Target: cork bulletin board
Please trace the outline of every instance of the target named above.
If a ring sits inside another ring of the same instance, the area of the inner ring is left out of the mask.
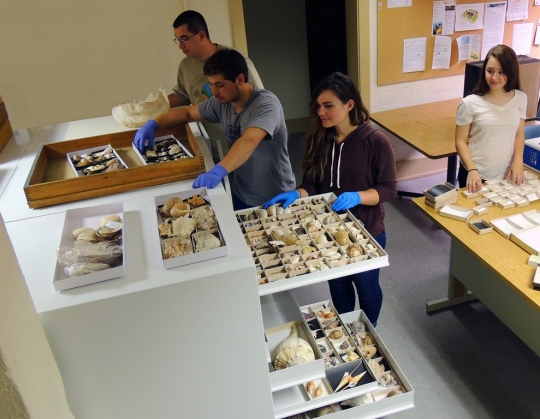
[[[412,0],[412,7],[387,8],[388,0],[378,0],[378,30],[378,58],[377,69],[378,85],[385,85],[460,74],[464,74],[466,59],[458,63],[458,51],[455,39],[463,35],[482,35],[482,30],[460,31],[449,35],[452,39],[452,49],[449,70],[441,69],[431,70],[435,38],[432,34],[433,0]],[[402,73],[404,39],[427,37],[425,70],[420,72]],[[533,38],[540,15],[540,6],[534,6],[534,0],[529,0],[529,15],[527,20],[514,21],[505,23],[503,43],[512,46],[513,25],[530,22],[534,23]],[[530,56],[540,59],[540,46],[532,45]],[[481,1],[469,0],[457,0],[456,4],[485,3]]]

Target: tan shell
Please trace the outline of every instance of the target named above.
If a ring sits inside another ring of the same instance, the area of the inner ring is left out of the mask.
[[[376,347],[372,346],[365,346],[365,345],[360,348],[363,356],[367,359],[371,359],[375,355],[377,351]]]
[[[357,353],[353,351],[349,351],[348,353],[347,351],[347,362],[351,362],[355,360],[359,359],[359,357]]]
[[[335,235],[335,239],[338,244],[342,246],[346,245],[351,243],[348,232],[344,230],[339,230]]]
[[[74,241],[81,240],[87,241],[91,242],[96,241],[96,232],[93,228],[89,227],[82,227],[73,231],[72,236]]]
[[[359,243],[354,243],[350,245],[348,250],[347,251],[347,255],[352,258],[360,256],[364,254],[364,251],[362,247]]]
[[[173,235],[177,237],[186,237],[190,235],[194,231],[196,224],[196,220],[189,217],[189,213],[187,215],[179,217],[175,220],[172,223]]]
[[[273,204],[266,209],[267,211],[267,215],[270,216],[275,216],[276,214],[276,208]]]
[[[115,214],[110,214],[112,215],[107,215],[101,218],[98,224],[98,226],[104,226],[108,223],[107,222],[111,221],[115,222],[120,223],[122,222],[121,217]]]
[[[321,233],[317,235],[316,236],[314,240],[317,244],[322,244],[328,242],[328,240],[325,233]]]
[[[303,255],[304,254],[308,254],[309,253],[316,252],[316,248],[312,247],[313,246],[305,245],[307,246],[303,246],[301,251]]]
[[[314,398],[316,398],[322,396],[323,392],[322,386],[320,383],[319,386],[315,389],[313,394]]]
[[[313,350],[308,342],[298,336],[296,325],[293,325],[291,329],[291,333],[289,337],[280,342],[276,348],[275,353],[277,354],[274,360],[274,366],[276,370],[284,369],[285,368],[303,364],[315,360],[315,356]]]
[[[190,210],[190,205],[186,203],[182,202],[176,204],[171,208],[169,212],[172,217],[177,218],[186,215]]]
[[[150,119],[154,119],[167,112],[170,108],[167,92],[161,87],[160,87],[155,97],[151,92],[144,101],[140,100],[134,100],[134,101],[117,105],[112,108],[112,115],[116,121],[128,127],[135,128],[141,127],[143,125]]]
[[[315,388],[315,383],[313,381],[309,381],[311,382],[308,382],[306,386],[306,390],[311,393]]]
[[[175,205],[182,202],[181,198],[176,197],[172,197],[167,200],[162,207],[161,211],[163,215],[167,217],[171,216],[170,211]]]
[[[328,337],[331,339],[339,339],[343,337],[343,332],[340,330],[335,330],[328,334]]]

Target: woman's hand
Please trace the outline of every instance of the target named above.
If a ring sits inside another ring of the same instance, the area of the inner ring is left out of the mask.
[[[511,180],[509,181],[511,181],[513,185],[518,185],[518,186],[523,184],[525,180],[524,177],[524,171],[522,162],[518,161],[519,162],[512,162],[510,169],[506,178]]]
[[[482,179],[477,169],[472,169],[468,172],[467,181],[467,191],[471,193],[475,193],[479,191],[482,187]]]

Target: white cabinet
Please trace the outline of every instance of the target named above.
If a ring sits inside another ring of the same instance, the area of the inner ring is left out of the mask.
[[[350,213],[340,215],[339,222],[326,226],[323,220],[332,212],[330,206],[320,202],[331,203],[335,197],[332,193],[295,201],[290,214],[274,215],[270,217],[254,208],[236,212],[237,220],[256,269],[262,316],[266,339],[268,366],[275,418],[302,417],[315,417],[317,409],[325,408],[332,411],[331,418],[365,418],[378,417],[409,408],[414,407],[414,390],[363,312],[359,311],[338,315],[329,300],[299,308],[290,289],[388,265],[388,256]],[[294,326],[299,331],[299,336],[310,344],[315,354],[315,360],[275,371],[272,361],[276,358],[275,348],[291,331]],[[364,254],[360,257],[350,251],[350,245],[332,240],[339,229],[349,231],[350,240],[361,245]],[[356,375],[364,373],[358,383],[345,390],[336,391],[341,380],[350,373]],[[368,329],[359,334],[354,332],[350,324],[359,321]],[[316,313],[321,310],[332,318],[321,320]],[[325,270],[310,269],[309,263],[316,263]],[[358,360],[345,363],[351,351]],[[327,238],[317,243],[321,231]],[[352,404],[348,408],[340,405],[344,400]],[[314,396],[314,388],[320,388],[320,395]],[[335,340],[331,338],[331,331],[336,331]],[[307,385],[310,381],[312,390],[308,392]],[[350,407],[361,402],[366,404]],[[313,224],[311,220],[321,221]]]

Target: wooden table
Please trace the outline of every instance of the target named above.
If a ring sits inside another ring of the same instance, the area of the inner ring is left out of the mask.
[[[456,179],[457,153],[455,146],[455,126],[457,106],[461,98],[453,99],[374,113],[369,116],[371,120],[404,142],[430,159],[448,158],[447,169],[447,181],[455,185]],[[417,196],[419,194],[400,192],[400,195],[411,196]]]
[[[515,243],[506,239],[495,231],[480,235],[473,231],[466,222],[440,216],[437,211],[426,205],[423,198],[417,198],[412,201],[436,223],[451,236],[451,253],[447,297],[427,304],[426,309],[430,312],[464,302],[477,297],[534,351],[540,356],[540,291],[535,291],[531,285],[536,269],[526,264],[530,255]],[[482,219],[488,221],[534,209],[540,210],[540,201],[525,207],[502,210],[497,207],[490,207],[488,212],[480,217],[474,216],[468,221]],[[471,208],[475,206],[475,199],[467,199],[460,195],[456,205]]]

